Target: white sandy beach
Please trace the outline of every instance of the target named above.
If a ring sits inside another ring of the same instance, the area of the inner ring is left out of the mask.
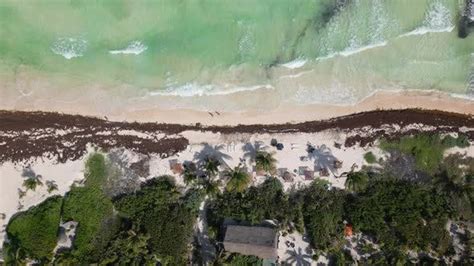
[[[267,176],[258,175],[252,168],[252,163],[246,154],[257,146],[274,153],[274,156],[277,160],[277,168],[286,168],[289,172],[294,174],[294,180],[286,183],[280,176],[278,177],[286,190],[308,185],[313,180],[307,180],[297,172],[300,167],[306,167],[310,170],[315,169],[315,165],[322,164],[331,165],[334,160],[342,161],[342,168],[333,170],[328,177],[321,177],[316,170],[315,177],[328,181],[333,187],[344,188],[345,176],[339,177],[342,173],[359,169],[366,164],[362,156],[370,150],[379,158],[384,157],[385,153],[375,147],[364,148],[357,146],[349,148],[336,148],[334,143],[344,143],[347,134],[332,129],[317,133],[256,134],[239,134],[223,135],[219,133],[189,131],[185,131],[181,135],[189,139],[190,143],[187,149],[166,159],[162,159],[157,155],[151,155],[150,160],[150,169],[149,178],[162,175],[169,175],[174,176],[177,184],[181,186],[185,185],[182,177],[173,173],[170,168],[170,160],[176,160],[182,163],[186,161],[195,161],[206,154],[213,154],[221,158],[224,164],[221,166],[221,170],[236,167],[242,161],[252,175],[253,185],[257,185],[263,182]],[[6,214],[6,219],[0,221],[1,230],[0,241],[4,238],[4,227],[12,216],[19,211],[19,204],[23,206],[22,211],[41,202],[49,196],[67,192],[72,182],[83,179],[84,159],[88,156],[84,156],[83,159],[62,164],[58,164],[53,161],[41,159],[25,164],[14,164],[7,162],[0,165],[0,213]],[[22,199],[19,198],[18,189],[24,190],[22,184],[25,177],[22,177],[22,170],[29,165],[36,174],[42,175],[43,184],[46,180],[54,180],[59,188],[50,194],[46,193],[46,186],[40,186],[34,191],[28,191]],[[129,164],[140,160],[143,156],[127,151],[121,155]],[[447,151],[451,153],[459,152],[465,153],[469,156],[474,156],[474,146],[466,149],[455,148]],[[283,150],[279,151],[274,147],[270,146],[270,141],[274,138],[284,145]],[[317,149],[313,156],[308,158],[306,147],[309,142]],[[279,251],[283,258],[287,258],[289,253],[285,250]],[[308,244],[301,239],[297,242],[304,246]]]

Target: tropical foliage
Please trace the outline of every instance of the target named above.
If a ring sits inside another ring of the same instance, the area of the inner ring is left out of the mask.
[[[414,156],[417,168],[430,174],[436,173],[439,169],[438,167],[443,159],[444,151],[448,148],[455,146],[465,147],[466,137],[462,135],[459,136],[460,140],[451,141],[447,140],[452,136],[448,136],[443,139],[437,134],[419,134],[421,135],[403,137],[398,140],[394,140],[390,141],[386,140],[381,141],[381,148],[385,150],[397,150],[410,155]]]
[[[376,162],[377,160],[377,159],[373,153],[372,152],[368,152],[364,154],[364,158],[367,163],[372,164]]]
[[[35,191],[37,186],[42,186],[43,184],[43,183],[40,176],[36,176],[38,177],[29,177],[24,180],[23,185],[24,186],[26,190],[30,190]]]
[[[226,187],[228,191],[242,192],[247,188],[250,183],[251,179],[249,175],[249,174],[239,167],[236,167],[235,169],[229,170],[225,172],[225,176],[230,180],[227,183]]]
[[[343,221],[345,197],[346,193],[344,191],[336,189],[329,190],[322,184],[318,182],[314,182],[312,185],[302,192],[303,196],[302,200],[304,224],[307,231],[310,242],[316,249],[326,250],[339,244],[340,239],[342,239],[344,226]]]
[[[119,212],[137,228],[140,228],[139,233],[149,236],[147,243],[150,252],[155,255],[158,260],[164,264],[179,265],[184,264],[186,259],[184,256],[188,249],[188,244],[191,237],[196,214],[200,203],[204,196],[197,190],[192,190],[182,198],[181,195],[169,178],[163,177],[150,181],[137,192],[133,194],[123,196],[116,200],[114,204]],[[146,251],[142,253],[146,256]]]
[[[276,178],[269,178],[262,185],[255,187],[250,187],[241,193],[236,192],[232,190],[225,192],[209,203],[209,209],[208,216],[210,224],[219,227],[222,222],[225,218],[229,218],[241,221],[247,221],[255,224],[261,222],[266,219],[276,219],[284,224],[288,219],[287,211],[290,209],[288,205],[287,196],[283,191],[282,185]]]
[[[89,158],[86,163],[85,182],[84,186],[74,186],[67,194],[64,199],[63,216],[63,220],[68,221],[72,220],[78,222],[78,227],[76,231],[76,237],[74,241],[74,248],[72,252],[80,261],[93,261],[97,259],[108,240],[103,237],[110,237],[114,234],[113,229],[118,230],[116,220],[112,218],[113,206],[111,199],[106,196],[102,189],[106,176],[105,158],[102,154],[96,153]]]
[[[352,191],[356,192],[363,191],[367,185],[369,178],[368,174],[365,172],[361,171],[359,172],[352,172],[348,174],[345,183],[346,188],[347,188]]]
[[[443,196],[428,188],[402,180],[388,179],[371,183],[365,191],[346,203],[347,219],[353,224],[354,228],[370,235],[383,244],[382,249],[389,253],[393,253],[403,247],[416,250],[428,250],[432,248],[442,254],[446,251],[449,243],[448,232],[444,229],[448,216],[446,212],[447,208],[447,203]]]
[[[4,246],[4,251],[6,263],[8,265],[23,261],[27,258],[33,259],[43,263],[51,261],[57,240],[57,233],[59,225],[62,201],[62,197],[58,196],[54,196],[49,198],[45,201],[37,206],[33,207],[26,211],[18,214],[11,219],[6,230],[10,242]]]
[[[276,168],[275,163],[276,165],[276,160],[273,156],[273,154],[265,151],[260,151],[260,150],[256,152],[255,163],[256,161],[256,169],[260,171],[264,171],[268,173],[274,173]]]

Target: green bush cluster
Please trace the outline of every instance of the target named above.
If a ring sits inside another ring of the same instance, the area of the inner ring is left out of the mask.
[[[367,163],[372,164],[376,162],[377,160],[375,156],[372,152],[368,152],[364,154],[364,158]]]
[[[57,235],[60,222],[60,217],[62,201],[62,196],[55,196],[49,198],[40,204],[31,208],[24,212],[18,214],[11,219],[6,229],[8,237],[10,242],[4,246],[5,259],[7,264],[22,261],[26,258],[30,258],[45,263],[51,261],[53,255],[53,251],[57,242]]]
[[[256,225],[266,219],[276,219],[283,223],[288,219],[289,215],[288,211],[291,209],[288,203],[287,196],[283,191],[283,185],[275,178],[270,178],[258,187],[250,187],[243,192],[227,191],[216,198],[216,200],[210,202],[209,207],[209,224],[219,226],[225,218],[249,222]]]
[[[136,193],[122,196],[113,203],[121,215],[122,215],[132,223],[134,228],[139,228],[138,232],[149,236],[148,245],[150,253],[155,254],[161,263],[173,265],[178,265],[185,264],[189,240],[192,236],[193,226],[195,222],[199,204],[203,199],[203,195],[201,191],[195,190],[190,190],[183,197],[177,190],[174,184],[170,182],[169,178],[163,177],[149,181],[141,190]]]
[[[88,158],[86,163],[85,182],[84,186],[74,186],[66,195],[64,201],[63,214],[63,220],[67,221],[72,220],[78,222],[74,244],[73,255],[81,261],[85,261],[92,260],[99,255],[100,247],[104,245],[104,237],[115,228],[109,223],[112,221],[113,205],[111,199],[106,196],[102,189],[106,176],[105,159],[102,154],[97,153]]]
[[[39,205],[15,216],[10,222],[7,229],[10,241],[4,248],[7,254],[6,258],[8,263],[20,263],[31,258],[42,263],[52,262],[53,258],[53,251],[56,245],[60,220],[78,222],[72,249],[63,251],[55,255],[54,262],[58,264],[74,265],[98,263],[102,265],[139,265],[159,262],[164,265],[186,265],[186,256],[199,206],[204,197],[204,191],[197,189],[191,189],[183,196],[168,176],[157,178],[145,183],[137,193],[122,195],[115,199],[109,198],[102,189],[107,180],[107,167],[106,160],[102,154],[96,153],[89,157],[86,163],[84,186],[74,185],[65,197],[57,196],[48,199]]]
[[[381,148],[388,151],[392,150],[396,150],[414,157],[417,168],[428,173],[433,174],[437,171],[443,159],[444,151],[448,148],[452,147],[449,141],[443,141],[438,134],[419,134],[421,135],[403,137],[398,140],[382,140],[380,144]]]

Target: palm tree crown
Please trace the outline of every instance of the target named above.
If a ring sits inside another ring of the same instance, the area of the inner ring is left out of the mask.
[[[226,171],[225,175],[229,178],[226,188],[230,191],[242,192],[246,189],[249,184],[251,180],[249,175],[240,168],[236,167],[232,170]]]
[[[273,173],[276,169],[275,165],[277,161],[276,160],[273,156],[273,155],[274,154],[263,151],[257,151],[256,156],[256,169],[258,170],[262,170],[269,173]]]
[[[220,162],[214,158],[212,157],[207,157],[204,161],[204,168],[209,176],[215,176],[218,172],[218,167],[220,166]]]
[[[345,186],[352,191],[357,192],[364,190],[367,185],[368,181],[368,177],[367,173],[363,172],[353,172],[349,173],[345,182]]]
[[[26,189],[26,190],[31,189],[32,191],[36,191],[35,190],[38,185],[43,185],[42,180],[41,182],[41,177],[42,176],[38,175],[35,177],[30,177],[24,180],[23,185]]]

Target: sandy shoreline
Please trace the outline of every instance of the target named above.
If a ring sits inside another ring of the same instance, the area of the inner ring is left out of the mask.
[[[271,124],[294,123],[326,119],[362,112],[377,110],[384,110],[414,108],[451,112],[472,115],[474,115],[474,100],[463,98],[456,98],[444,93],[432,91],[380,91],[366,98],[360,102],[352,105],[326,105],[322,104],[300,105],[293,105],[281,106],[275,109],[237,112],[232,112],[216,113],[215,111],[205,112],[188,109],[166,110],[154,109],[148,110],[127,112],[117,118],[129,121],[148,122],[154,122],[188,124],[200,123],[204,125],[227,125],[250,124]]]
[[[259,109],[254,108],[239,112],[225,112],[213,109],[203,111],[181,108],[174,109],[157,107],[140,107],[140,102],[125,104],[119,108],[103,108],[94,101],[80,101],[76,103],[69,103],[50,101],[33,102],[28,105],[13,106],[0,104],[0,109],[15,111],[46,111],[93,116],[116,121],[169,123],[193,125],[197,123],[204,125],[268,124],[296,123],[316,120],[327,119],[359,112],[396,109],[417,108],[459,113],[463,114],[474,115],[474,100],[465,98],[449,96],[449,94],[435,91],[405,90],[401,91],[379,91],[355,104],[349,105],[313,104],[307,105],[297,105],[291,104],[266,107],[263,99]],[[231,97],[252,97],[252,93],[247,95],[236,95]]]

